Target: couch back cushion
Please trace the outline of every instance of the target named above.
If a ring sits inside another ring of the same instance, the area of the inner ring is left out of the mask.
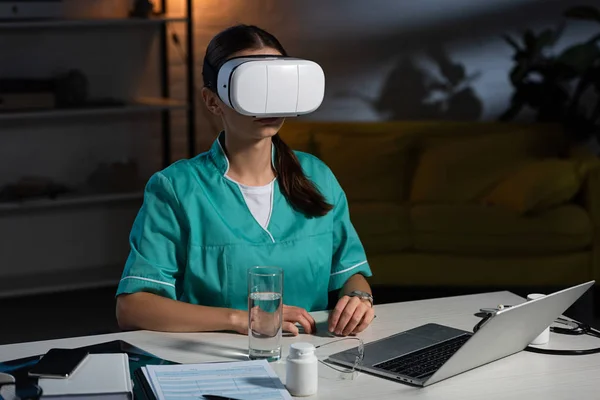
[[[532,161],[549,157],[558,157],[561,148],[556,142],[560,138],[550,132],[546,134],[534,128],[506,132],[481,134],[480,136],[458,137],[451,141],[443,140],[432,146],[423,148],[416,169],[411,190],[410,199],[412,203],[438,203],[447,204],[473,202],[480,200],[500,181]]]
[[[487,188],[528,158],[544,156],[548,154],[555,155],[561,147],[559,131],[548,126],[498,123],[436,121],[352,122],[317,122],[288,119],[280,132],[281,137],[294,149],[311,153],[323,160],[332,170],[345,190],[350,202],[367,201],[404,201],[427,202],[463,201],[478,196],[483,188]]]
[[[413,142],[408,135],[403,135],[394,128],[395,124],[377,123],[338,123],[290,124],[286,122],[280,134],[287,144],[296,150],[306,151],[318,157],[329,166],[338,179],[350,202],[360,202],[369,201],[373,202],[388,201],[397,202],[407,198],[410,187],[411,170],[410,165],[415,162],[411,158],[412,154],[409,150]]]

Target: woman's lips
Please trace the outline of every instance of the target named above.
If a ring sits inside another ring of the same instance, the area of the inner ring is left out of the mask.
[[[259,118],[255,119],[255,123],[256,122],[267,125],[271,125],[279,123],[279,121],[282,119],[280,118],[273,117],[271,118]]]

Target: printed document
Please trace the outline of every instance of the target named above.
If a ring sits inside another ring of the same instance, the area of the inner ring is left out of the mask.
[[[201,400],[203,394],[217,395],[242,400],[292,400],[291,396],[275,372],[266,360],[254,360],[252,361],[205,363],[201,364],[165,365],[150,365],[143,367],[143,371],[156,396],[157,400]]]

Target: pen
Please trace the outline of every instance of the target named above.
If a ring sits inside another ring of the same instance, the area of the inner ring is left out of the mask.
[[[202,398],[210,400],[240,400],[235,398],[225,396],[215,395],[205,394],[201,396],[203,397]]]

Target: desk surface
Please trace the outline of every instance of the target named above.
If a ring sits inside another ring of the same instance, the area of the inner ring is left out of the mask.
[[[600,354],[581,356],[553,356],[522,352],[475,369],[425,388],[417,388],[362,373],[352,380],[322,364],[319,365],[319,393],[309,399],[379,400],[415,398],[424,399],[466,400],[471,399],[576,399],[597,398],[600,388]],[[190,363],[246,359],[248,338],[244,335],[220,333],[167,333],[143,331],[15,344],[0,346],[0,361],[41,354],[53,347],[76,347],[120,339],[124,340],[162,358],[182,363]],[[359,335],[366,343],[429,322],[444,324],[461,329],[471,330],[480,319],[474,315],[481,307],[494,307],[500,304],[516,304],[525,300],[509,292],[495,292],[490,293],[375,306],[377,317],[369,329]],[[285,384],[285,357],[290,344],[297,341],[306,341],[318,345],[334,340],[326,330],[327,312],[313,313],[320,331],[315,335],[300,335],[296,337],[283,337],[283,360],[272,364],[277,373]],[[598,338],[552,334],[548,347],[569,349],[599,347]],[[356,344],[357,341],[346,341],[321,348],[324,356]]]

